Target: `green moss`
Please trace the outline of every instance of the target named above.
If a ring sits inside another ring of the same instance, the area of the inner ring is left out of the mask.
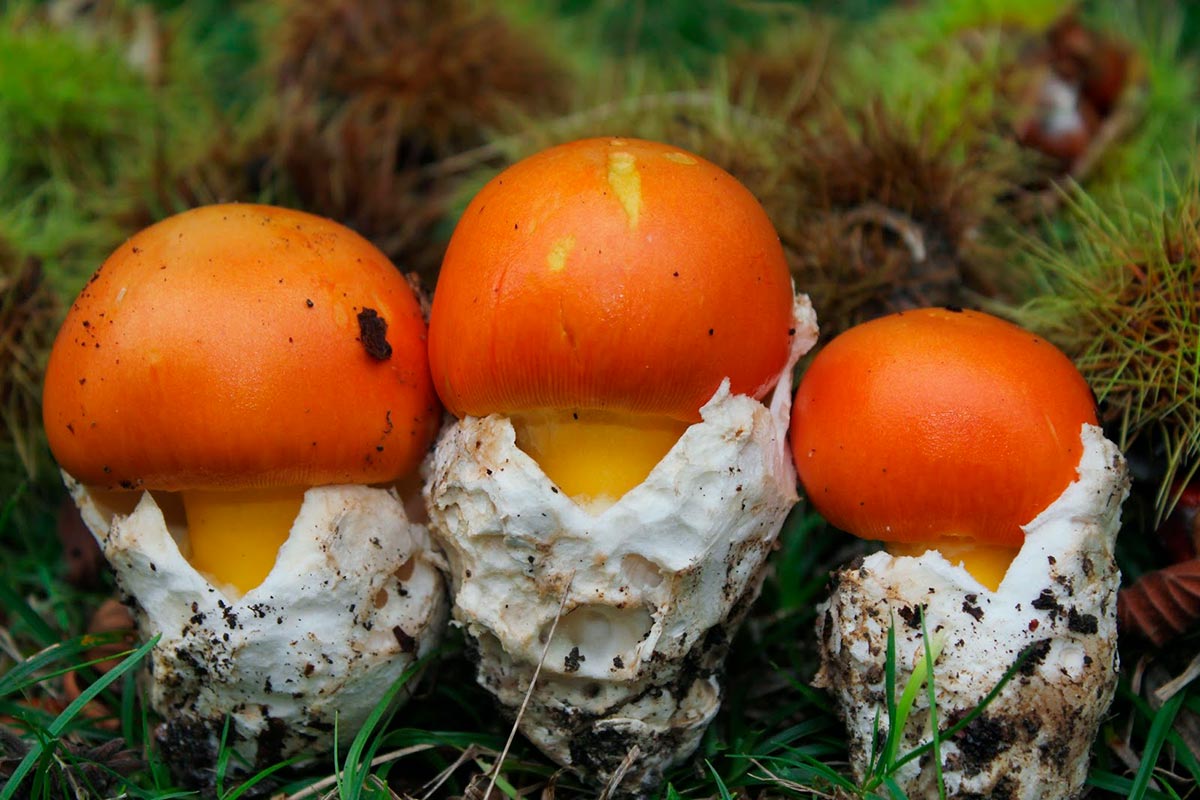
[[[1196,152],[1196,134],[1200,126],[1200,72],[1196,54],[1186,52],[1183,47],[1184,14],[1168,6],[1148,5],[1105,4],[1096,14],[1097,23],[1123,37],[1135,54],[1138,83],[1131,96],[1132,112],[1137,112],[1136,123],[1128,134],[1114,142],[1086,183],[1099,203],[1118,202],[1120,192],[1154,193],[1157,189],[1163,166],[1177,174],[1185,173]]]
[[[591,33],[591,38],[609,54],[617,57],[642,56],[659,64],[683,65],[698,72],[712,59],[744,40],[757,38],[767,30],[771,17],[760,7],[721,0],[663,0],[659,3],[640,0],[544,0],[548,11],[584,23]]]
[[[120,51],[72,30],[58,30],[24,15],[17,10],[0,18],[0,122],[10,146],[10,189],[20,193],[22,189],[48,179],[68,180],[80,184],[102,184],[113,179],[124,148],[136,147],[155,116],[155,105],[142,77],[128,65]]]
[[[957,0],[891,9],[864,26],[848,31],[841,51],[846,69],[839,75],[837,97],[842,107],[860,107],[864,99],[878,98],[895,115],[935,135],[945,136],[971,128],[983,135],[993,134],[998,119],[1011,118],[1013,99],[1008,92],[1009,74],[1021,55],[1022,43],[1026,45],[1069,7],[1067,2]]]

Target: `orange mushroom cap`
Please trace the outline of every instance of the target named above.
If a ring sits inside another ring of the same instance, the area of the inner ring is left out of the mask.
[[[219,489],[386,482],[413,470],[427,451],[440,416],[428,369],[425,327],[420,307],[408,283],[382,253],[360,236],[333,221],[289,209],[235,204],[204,207],[173,216],[135,235],[106,260],[72,306],[55,342],[46,372],[43,415],[51,449],[62,467],[82,483],[106,488]]]
[[[728,173],[699,157],[664,144],[632,139],[594,138],[553,147],[515,164],[488,183],[469,204],[451,239],[439,277],[430,321],[430,356],[435,385],[448,409],[458,416],[578,408],[661,415],[691,422],[727,376],[735,393],[762,397],[782,370],[789,353],[793,303],[790,276],[776,231],[756,199]]]
[[[1096,424],[1095,401],[1085,380],[1062,351],[1024,329],[984,313],[934,308],[905,312],[873,320],[844,332],[821,350],[804,375],[796,395],[790,434],[797,469],[811,503],[832,525],[865,538],[893,542],[931,542],[962,537],[991,545],[1020,547],[1024,539],[1021,528],[1057,498],[1074,479],[1082,453],[1081,425]]]

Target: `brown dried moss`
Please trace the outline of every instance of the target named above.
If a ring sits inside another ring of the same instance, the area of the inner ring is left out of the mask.
[[[440,261],[442,246],[434,232],[447,214],[454,188],[451,182],[422,168],[439,159],[482,143],[490,132],[503,131],[522,115],[535,116],[565,107],[568,84],[566,72],[499,13],[461,0],[383,4],[353,0],[288,1],[282,4],[283,16],[269,48],[277,98],[277,164],[303,208],[338,219],[373,240],[403,269],[431,274]]]
[[[773,214],[799,287],[811,296],[826,339],[849,326],[883,314],[928,305],[973,305],[1006,289],[1001,254],[984,234],[1003,217],[999,200],[1013,182],[1003,154],[964,152],[961,142],[914,132],[877,105],[852,117],[835,117],[798,131],[783,183],[795,194],[792,213]],[[775,198],[768,192],[763,199],[770,212]]]
[[[49,460],[41,425],[41,378],[45,362],[53,342],[61,312],[56,296],[44,282],[40,263],[37,259],[19,254],[0,237],[0,489],[9,497],[19,484],[40,478],[48,468]]]

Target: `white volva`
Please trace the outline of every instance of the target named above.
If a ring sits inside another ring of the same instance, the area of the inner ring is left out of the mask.
[[[238,599],[226,596],[189,565],[174,537],[187,549],[183,526],[168,525],[154,497],[147,491],[131,514],[117,514],[87,488],[64,476],[85,520],[115,571],[118,587],[134,611],[141,637],[160,636],[143,675],[150,704],[166,721],[155,734],[163,757],[176,769],[199,779],[211,774],[227,714],[231,720],[226,740],[256,770],[291,756],[326,751],[333,745],[335,716],[339,742],[344,748],[393,682],[439,642],[448,614],[441,556],[432,549],[427,529],[409,520],[395,492],[361,486],[309,488],[289,536],[264,582]],[[232,758],[230,770],[242,769]]]
[[[599,785],[624,772],[624,787],[636,790],[657,785],[665,768],[691,755],[721,701],[721,669],[729,641],[761,585],[767,556],[796,495],[794,470],[786,444],[791,396],[791,367],[816,339],[816,318],[805,296],[797,299],[793,354],[767,407],[750,397],[730,395],[727,381],[701,410],[703,421],[692,426],[643,482],[601,513],[591,514],[558,490],[530,457],[516,446],[513,427],[505,417],[466,418],[444,430],[436,448],[426,493],[432,528],[446,550],[451,569],[455,616],[479,654],[478,680],[514,713],[520,706],[544,651],[546,657],[519,729],[549,756]]]
[[[1028,657],[996,697],[964,729],[940,742],[945,785],[948,797],[1069,798],[1078,795],[1087,773],[1089,750],[1113,696],[1117,680],[1116,600],[1120,577],[1112,552],[1129,481],[1122,456],[1096,426],[1084,425],[1082,432],[1084,451],[1076,479],[1055,502],[1024,527],[1026,541],[996,592],[989,591],[962,569],[931,550],[920,557],[893,557],[881,551],[835,573],[831,599],[818,610],[818,633],[823,663],[815,683],[833,692],[848,731],[853,766],[860,779],[867,769],[874,742],[878,748],[886,736],[885,665],[889,625],[895,625],[896,685],[902,688],[926,650],[921,627],[945,646],[934,665],[937,716],[943,732],[982,702],[1024,651]],[[935,769],[927,757],[910,760],[895,777],[910,798],[938,798]],[[901,755],[931,740],[929,706],[924,689],[918,695],[897,752]]]

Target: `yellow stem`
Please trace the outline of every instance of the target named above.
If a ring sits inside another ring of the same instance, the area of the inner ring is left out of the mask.
[[[279,549],[287,538],[301,506],[305,489],[301,487],[275,488],[220,491],[183,491],[182,497],[187,519],[192,565],[218,586],[234,586],[242,595],[261,584],[274,565]]]
[[[517,445],[537,462],[544,472],[560,489],[578,502],[596,507],[607,506],[641,483],[684,433],[689,424],[671,418],[600,411],[552,411],[514,416],[512,420],[516,433]]]
[[[886,543],[886,550],[894,556],[919,556],[928,550],[934,550],[940,553],[952,564],[959,564],[982,584],[992,591],[997,590],[1013,560],[1019,552],[1019,548],[981,544],[965,539],[943,539],[930,543]]]

